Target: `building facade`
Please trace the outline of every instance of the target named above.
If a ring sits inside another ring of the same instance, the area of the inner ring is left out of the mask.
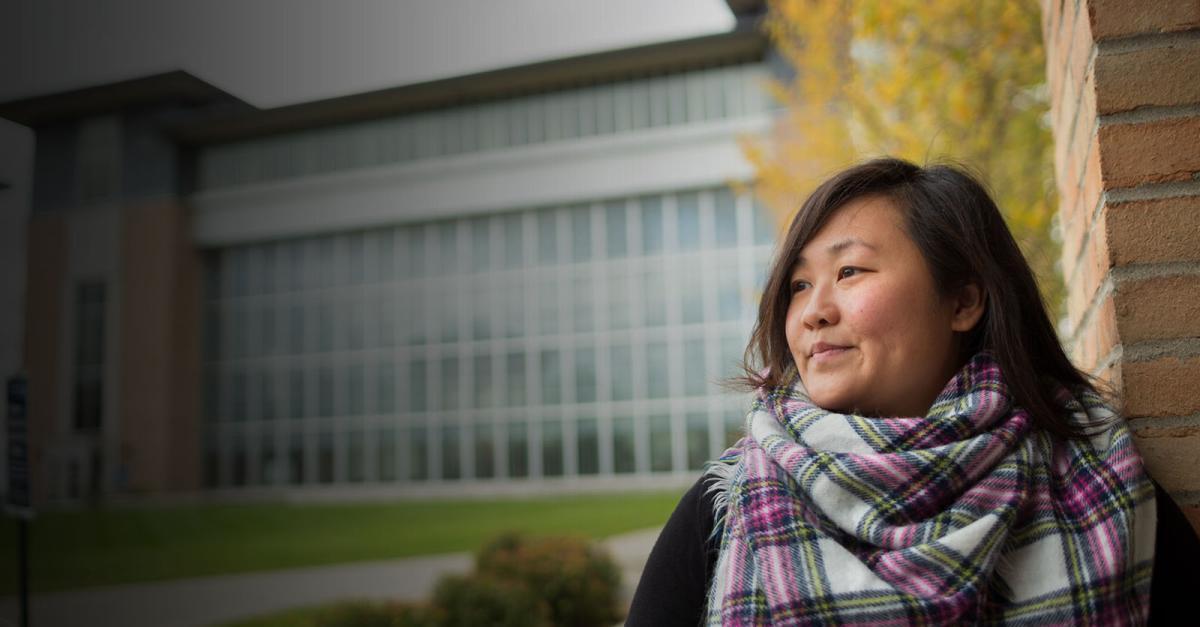
[[[602,488],[685,483],[738,436],[747,397],[721,384],[737,373],[776,236],[776,222],[742,187],[753,175],[737,144],[741,137],[767,130],[773,109],[765,84],[773,70],[763,36],[746,20],[730,33],[555,61],[270,110],[258,110],[187,74],[176,73],[1,105],[0,114],[37,130],[33,216],[30,221],[26,364],[31,386],[36,494],[43,501],[204,490],[212,493],[299,490],[303,493],[405,493]]]

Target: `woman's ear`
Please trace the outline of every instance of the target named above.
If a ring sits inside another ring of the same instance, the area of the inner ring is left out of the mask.
[[[954,308],[951,323],[952,330],[958,332],[968,332],[979,322],[986,308],[986,295],[977,283],[971,282],[959,289],[953,297]]]

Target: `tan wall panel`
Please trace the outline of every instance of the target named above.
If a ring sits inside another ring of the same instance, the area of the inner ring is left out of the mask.
[[[61,335],[64,306],[62,299],[66,270],[66,224],[58,214],[36,214],[30,217],[28,229],[24,368],[29,380],[29,404],[31,488],[35,504],[44,501],[49,495],[49,460],[47,449],[53,441],[54,429],[60,411],[58,381],[62,341],[66,341]]]

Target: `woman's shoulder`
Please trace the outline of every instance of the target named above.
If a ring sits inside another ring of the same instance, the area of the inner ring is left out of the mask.
[[[1194,567],[1200,560],[1200,540],[1188,519],[1168,493],[1155,482],[1157,520],[1156,525],[1155,558],[1151,583],[1151,624],[1156,624],[1191,611],[1191,606],[1195,593],[1197,578]]]
[[[648,557],[632,601],[626,625],[699,625],[708,585],[717,554],[715,542],[711,542],[714,520],[713,494],[709,491],[705,478],[701,477],[682,496],[660,534]]]

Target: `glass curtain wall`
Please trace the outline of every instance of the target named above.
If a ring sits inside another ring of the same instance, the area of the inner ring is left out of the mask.
[[[718,387],[721,379],[737,374],[776,233],[770,216],[750,198],[721,187],[616,199],[218,249],[207,252],[205,312],[204,476],[209,486],[302,485],[492,480],[694,472],[739,436],[748,397]]]

